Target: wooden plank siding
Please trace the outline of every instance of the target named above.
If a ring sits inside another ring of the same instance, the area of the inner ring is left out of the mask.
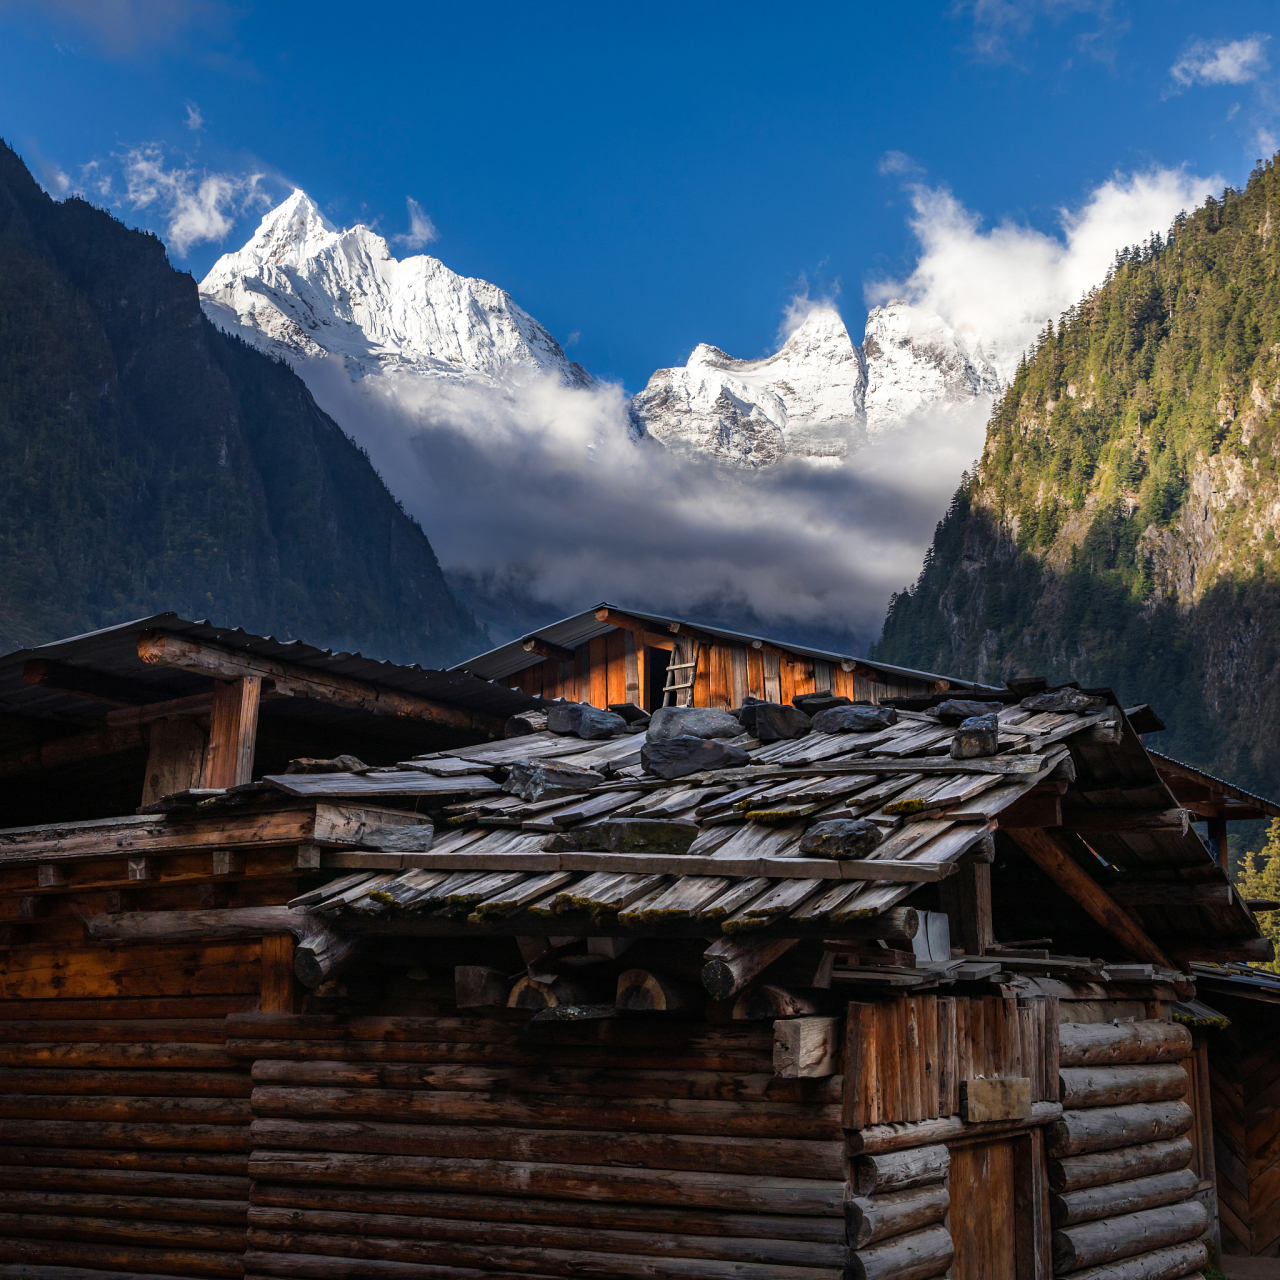
[[[785,652],[773,645],[760,649],[727,640],[698,644],[698,667],[694,690],[694,705],[731,709],[740,706],[746,696],[784,702],[804,694],[825,691],[857,701],[879,702],[885,698],[930,693],[934,684],[916,679],[869,678],[869,667],[849,671],[840,663]],[[672,651],[675,638],[616,628],[577,647],[571,664],[550,657],[506,678],[506,685],[536,697],[588,702],[599,707],[631,701],[652,712],[647,684],[647,651],[656,647]]]
[[[1229,1028],[1206,1033],[1213,1134],[1213,1173],[1216,1179],[1223,1251],[1229,1255],[1280,1256],[1280,1010],[1258,1000],[1229,998],[1216,991],[1205,997],[1231,1020]]]

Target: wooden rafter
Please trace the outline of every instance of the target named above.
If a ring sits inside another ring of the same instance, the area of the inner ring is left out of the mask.
[[[256,655],[197,642],[162,632],[145,632],[138,640],[138,654],[144,663],[171,667],[229,682],[248,677],[273,680],[275,696],[315,700],[366,714],[419,720],[459,729],[466,729],[496,735],[501,733],[504,721],[499,717],[444,704],[422,696],[384,688],[361,680],[272,660]]]
[[[1013,828],[1006,832],[1039,868],[1135,957],[1168,968],[1173,967],[1165,954],[1123,908],[1077,863],[1047,830],[1029,828]]]

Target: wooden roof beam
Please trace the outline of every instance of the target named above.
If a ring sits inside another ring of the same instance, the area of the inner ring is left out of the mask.
[[[104,729],[57,739],[0,753],[0,777],[13,777],[128,751],[146,749],[147,740],[140,725],[129,725]]]
[[[544,659],[562,662],[572,662],[575,658],[575,651],[542,638],[533,634],[522,641],[522,647],[525,651],[536,655]]]
[[[87,700],[102,702],[119,707],[131,707],[147,703],[153,696],[149,690],[132,682],[109,674],[56,661],[32,659],[24,663],[23,680],[28,685],[68,693]]]
[[[229,682],[253,676],[274,681],[274,696],[307,699],[366,714],[420,720],[453,728],[477,731],[493,736],[502,734],[503,718],[441,703],[421,696],[389,689],[326,671],[315,670],[160,632],[145,632],[138,639],[138,655],[144,663],[172,667]]]
[[[1174,967],[1166,955],[1122,907],[1073,859],[1056,839],[1046,829],[1009,829],[1006,833],[1042,871],[1136,958],[1168,968]]]
[[[596,611],[595,616],[597,620],[642,635],[661,634],[660,626],[611,609],[603,608]],[[671,639],[677,636],[694,640],[702,644],[712,645],[734,643],[727,639],[717,637],[682,622],[670,622],[665,625]],[[759,651],[775,654],[788,661],[804,660],[790,651],[761,640],[748,641],[749,646]]]

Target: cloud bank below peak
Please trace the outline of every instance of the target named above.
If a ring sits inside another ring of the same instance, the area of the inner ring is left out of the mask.
[[[287,325],[272,334],[245,308],[265,295],[244,273],[265,270],[272,255],[255,242],[225,258],[204,282],[206,311],[217,322],[270,345],[290,358],[325,410],[367,450],[392,491],[422,524],[446,569],[475,580],[515,584],[524,599],[545,603],[545,621],[602,600],[686,616],[740,617],[792,637],[844,631],[854,648],[876,637],[889,595],[916,577],[934,527],[966,466],[981,452],[990,402],[1001,380],[984,372],[968,398],[946,404],[928,395],[901,395],[884,430],[871,431],[857,453],[831,454],[818,466],[784,452],[769,466],[730,469],[695,451],[679,451],[633,429],[632,406],[619,385],[566,378],[560,359],[526,362],[509,377],[498,365],[470,368],[467,348],[458,348],[445,377],[424,357],[409,369],[401,353],[357,360],[338,346],[288,348]],[[988,226],[944,187],[911,184],[911,225],[920,249],[909,273],[868,287],[870,302],[904,297],[915,311],[890,307],[873,315],[867,336],[921,350],[951,343],[1010,369],[1043,326],[1104,278],[1118,248],[1165,228],[1218,184],[1174,169],[1110,177],[1074,209],[1059,211],[1056,235],[1007,220]],[[781,318],[781,352],[757,361],[739,361],[713,348],[699,348],[708,379],[732,376],[744,390],[716,413],[751,415],[751,379],[782,372],[787,396],[800,393],[800,373],[827,397],[842,387],[856,400],[860,354],[830,300],[801,294]],[[357,233],[329,228],[316,233],[317,264],[363,260],[337,249]],[[496,286],[460,281],[434,305],[467,309]],[[387,263],[379,247],[367,283],[390,283],[415,259]],[[328,288],[318,265],[289,268],[310,289]],[[336,313],[318,332],[361,335]],[[512,316],[536,324],[501,294]],[[283,205],[262,223],[275,226],[287,212]],[[876,395],[874,358],[868,395]]]

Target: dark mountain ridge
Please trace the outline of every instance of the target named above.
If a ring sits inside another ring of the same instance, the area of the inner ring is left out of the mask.
[[[1127,702],[1150,701],[1170,726],[1152,745],[1267,794],[1280,795],[1280,299],[1280,179],[1274,159],[1257,165],[1244,190],[1228,189],[1144,244],[1120,253],[1107,280],[1046,330],[993,413],[977,474],[967,477],[937,531],[918,582],[891,601],[876,658],[998,683],[1013,675],[1046,674],[1055,680],[1114,686]]]
[[[75,197],[58,204],[40,190],[16,153],[0,143],[0,590],[0,649],[9,650],[164,610],[387,659],[441,666],[485,647],[485,635],[449,591],[427,537],[392,498],[365,455],[318,406],[295,373],[215,329],[201,313],[195,280],[171,267],[161,242]]]

